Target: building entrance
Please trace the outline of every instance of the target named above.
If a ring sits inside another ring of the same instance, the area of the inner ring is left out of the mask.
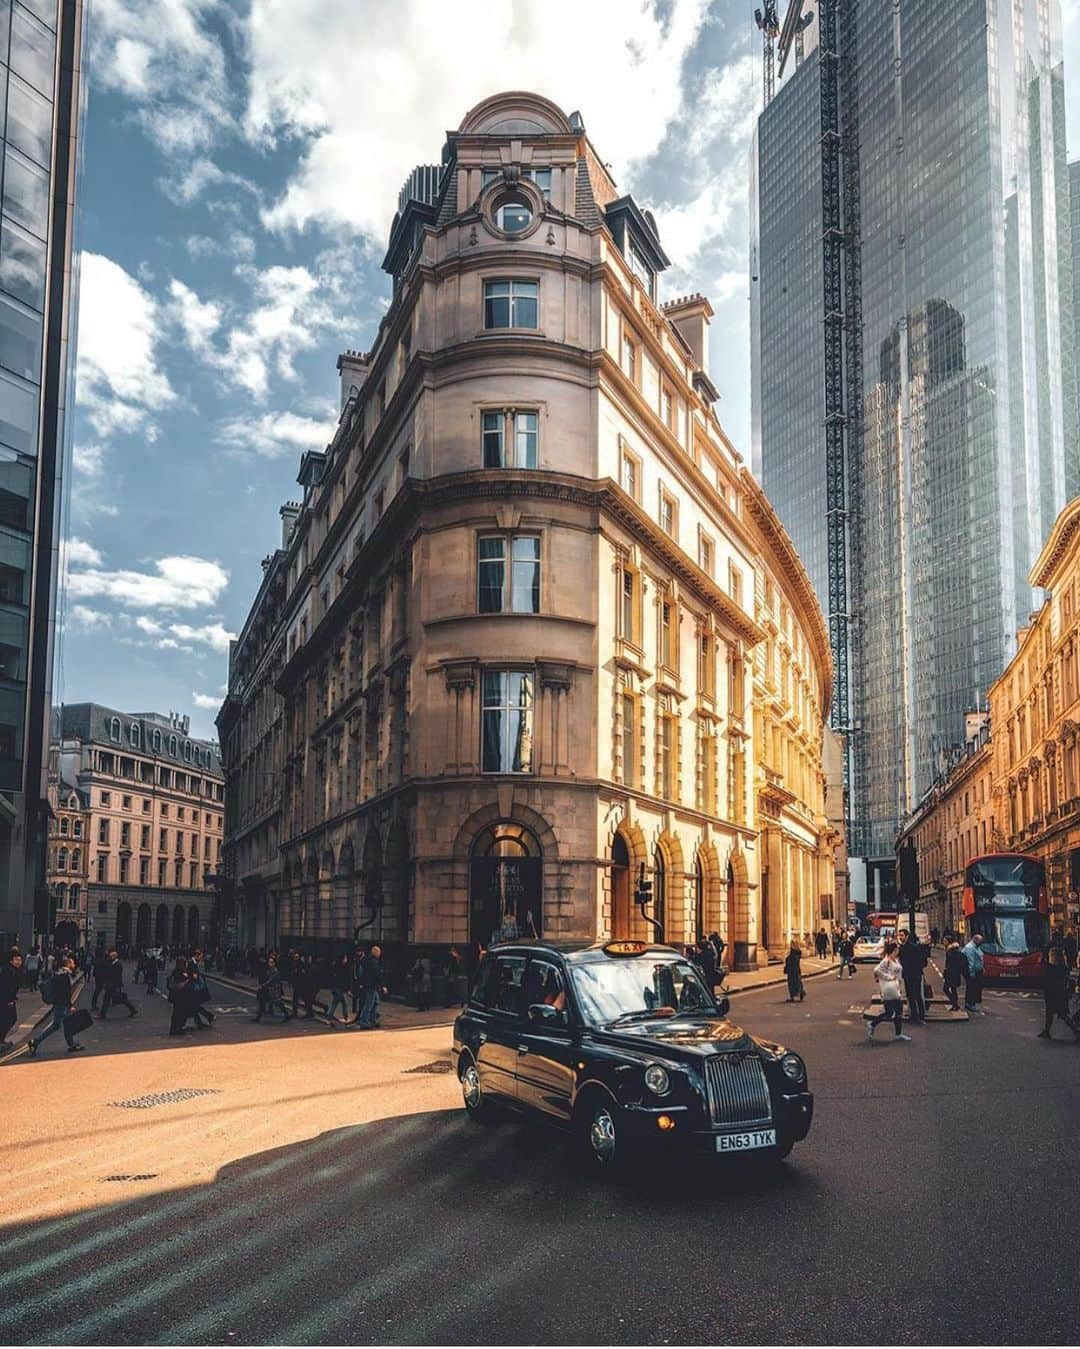
[[[513,822],[505,822],[486,828],[474,843],[470,865],[470,941],[487,947],[495,942],[543,936],[542,891],[542,859],[537,841],[527,829]]]

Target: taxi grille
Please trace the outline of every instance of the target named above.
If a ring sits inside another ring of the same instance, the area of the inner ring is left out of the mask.
[[[706,1061],[706,1079],[711,1117],[714,1124],[754,1124],[771,1120],[771,1104],[768,1086],[761,1060],[753,1055],[721,1054]]]

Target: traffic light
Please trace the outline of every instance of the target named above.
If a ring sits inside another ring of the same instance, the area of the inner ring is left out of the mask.
[[[635,893],[635,902],[643,909],[651,902],[653,893],[653,883],[646,878],[644,862],[639,866],[639,875]]]

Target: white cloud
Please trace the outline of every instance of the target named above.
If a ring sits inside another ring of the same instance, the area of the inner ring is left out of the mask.
[[[196,691],[192,693],[192,701],[196,707],[205,710],[211,710],[215,711],[220,708],[222,699],[218,696],[211,694],[206,694]]]
[[[71,566],[100,567],[104,560],[99,550],[86,541],[75,536],[62,542],[61,547],[63,570],[67,570]]]
[[[81,630],[96,630],[112,627],[112,616],[106,612],[82,605],[76,604],[67,612],[67,624]]]
[[[255,255],[255,242],[251,235],[240,231],[233,231],[224,239],[201,234],[190,234],[184,241],[184,245],[190,257],[196,261],[206,257],[227,256],[240,261],[250,261]]]
[[[97,253],[82,253],[81,262],[77,371],[80,405],[96,433],[104,438],[113,433],[142,433],[152,440],[158,433],[153,416],[176,402],[176,395],[164,371],[157,366],[157,345],[162,335],[162,319],[157,303],[138,281],[115,262]]]
[[[106,452],[106,447],[92,443],[76,445],[73,451],[73,465],[76,472],[86,478],[98,478],[102,474]]]
[[[310,449],[322,449],[332,436],[336,419],[333,409],[328,404],[324,418],[305,416],[290,411],[265,413],[255,417],[239,417],[231,418],[222,423],[219,429],[220,438],[227,446],[236,451],[255,454],[267,458],[275,458]]]
[[[179,177],[163,179],[160,184],[166,195],[177,204],[190,205],[212,188],[219,190],[226,185],[236,186],[251,194],[257,201],[261,200],[261,193],[256,184],[242,175],[224,170],[210,158],[204,156],[194,159]]]
[[[221,21],[227,18],[216,0],[95,0],[91,26],[91,62],[96,83],[127,96],[147,134],[168,152],[187,155],[206,148],[233,123],[224,51],[218,37],[206,21],[212,14]]]
[[[162,648],[192,650],[197,646],[205,646],[215,651],[226,652],[231,641],[235,639],[236,634],[227,631],[220,621],[213,620],[199,627],[178,622],[161,623],[142,614],[133,619],[135,627],[141,632],[154,639],[156,645]]]
[[[196,355],[204,356],[212,350],[211,340],[220,328],[223,310],[221,305],[213,301],[202,301],[196,293],[182,282],[174,278],[170,283],[169,291],[172,298],[172,313],[180,324],[189,346]]]
[[[140,609],[173,609],[186,610],[215,605],[228,584],[228,574],[218,563],[195,557],[178,555],[161,558],[154,562],[154,571],[112,570],[96,565],[69,572],[67,586],[69,595],[80,598],[109,598],[126,607]]]
[[[473,0],[471,4],[436,5],[424,0],[365,0],[365,4],[328,5],[317,0],[253,0],[248,24],[251,76],[245,123],[249,137],[271,144],[293,133],[310,138],[286,191],[263,215],[272,228],[302,228],[311,221],[385,238],[401,183],[414,164],[437,162],[443,129],[457,125],[468,109],[495,89],[533,88],[569,111],[580,106],[591,138],[619,177],[656,149],[679,111],[681,64],[698,36],[707,12],[707,0],[674,0],[664,7],[642,0]],[[357,53],[363,53],[364,78],[357,79]]]

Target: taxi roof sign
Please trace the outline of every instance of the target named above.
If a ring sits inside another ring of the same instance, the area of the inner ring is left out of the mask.
[[[648,949],[648,943],[637,940],[619,940],[606,943],[602,948],[606,954],[617,956],[635,956],[644,954]]]

